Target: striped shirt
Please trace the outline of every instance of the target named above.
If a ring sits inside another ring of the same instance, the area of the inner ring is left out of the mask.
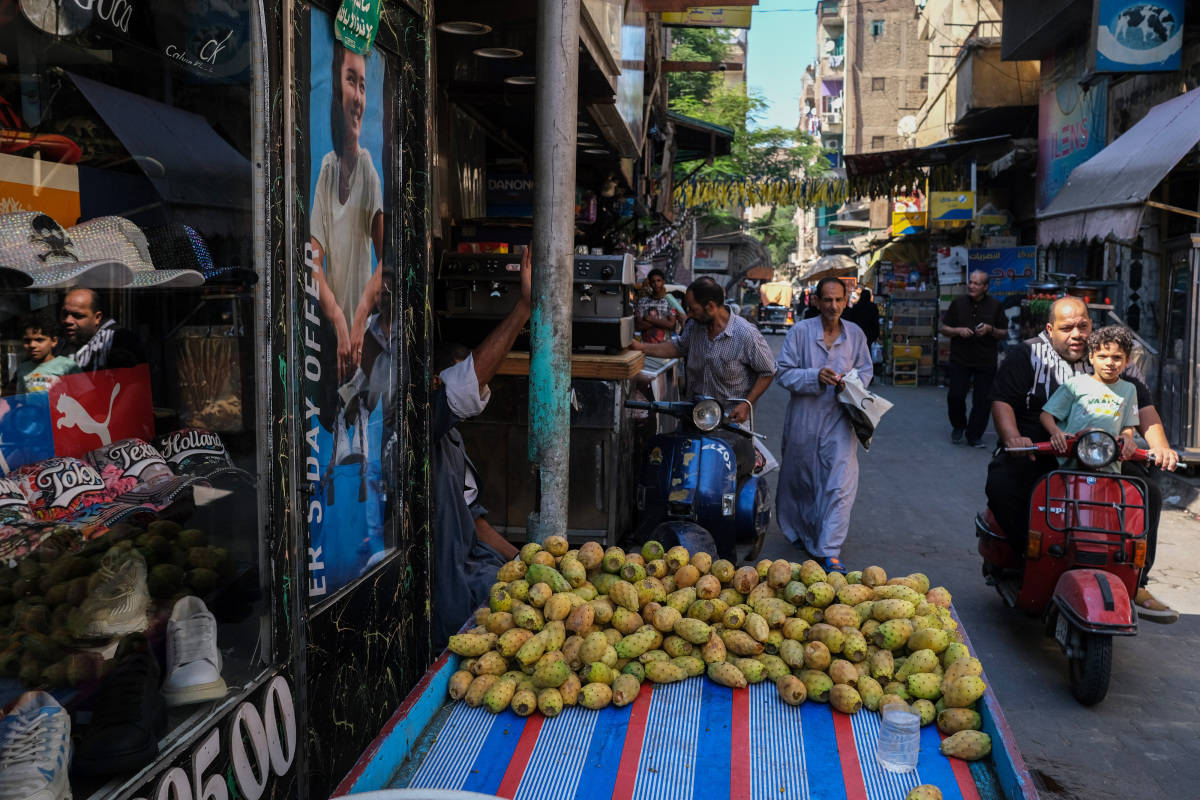
[[[739,316],[731,314],[725,329],[712,340],[708,335],[707,326],[689,319],[681,333],[673,337],[673,342],[686,361],[687,386],[689,394],[710,396],[720,400],[746,397],[754,384],[761,377],[774,375],[776,369],[775,360],[770,348],[756,326]]]

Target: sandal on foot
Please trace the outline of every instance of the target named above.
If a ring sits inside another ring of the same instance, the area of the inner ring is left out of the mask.
[[[824,569],[828,572],[846,573],[846,568],[838,558],[834,556],[824,558]]]

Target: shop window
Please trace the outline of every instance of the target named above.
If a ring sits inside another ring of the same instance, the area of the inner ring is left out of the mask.
[[[886,81],[885,77],[871,77],[871,90],[877,92],[885,91]]]
[[[259,504],[266,487],[262,389],[270,383],[255,320],[261,319],[262,223],[254,220],[253,38],[248,4],[148,4],[134,21],[87,4],[26,3],[0,20],[0,330],[0,614],[0,705],[10,706],[4,721],[38,713],[36,741],[0,735],[0,770],[25,770],[27,796],[84,797],[119,786],[156,760],[160,741],[171,741],[205,723],[225,696],[251,684],[273,657],[267,631]]]
[[[874,150],[883,150],[885,143],[885,137],[880,135],[871,136],[871,148]]]

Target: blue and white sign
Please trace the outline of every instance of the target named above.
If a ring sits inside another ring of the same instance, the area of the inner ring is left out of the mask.
[[[1157,0],[1141,3],[1124,0],[1098,0],[1096,7],[1096,23],[1095,72],[1110,72],[1172,71],[1180,68],[1184,21],[1184,0]]]

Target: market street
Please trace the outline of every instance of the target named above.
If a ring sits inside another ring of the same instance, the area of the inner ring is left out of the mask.
[[[1151,590],[1183,614],[1175,625],[1141,624],[1138,637],[1115,641],[1111,685],[1107,698],[1090,709],[1076,703],[1068,689],[1066,660],[1052,639],[1043,635],[1039,621],[1005,607],[996,591],[983,583],[973,527],[974,514],[984,505],[984,480],[991,451],[950,445],[943,388],[880,386],[875,387],[896,405],[883,420],[870,453],[859,452],[860,488],[843,557],[850,570],[878,563],[893,575],[921,571],[951,590],[958,611],[1043,798],[1195,797],[1200,780],[1200,691],[1195,684],[1194,655],[1200,645],[1200,538],[1200,522],[1182,510],[1165,508],[1160,528],[1158,557]],[[761,399],[756,410],[756,426],[777,456],[788,393],[774,384]],[[799,553],[774,526],[763,551],[764,558],[799,558]],[[785,337],[773,335],[766,337],[777,354]],[[995,445],[991,429],[983,441]]]

